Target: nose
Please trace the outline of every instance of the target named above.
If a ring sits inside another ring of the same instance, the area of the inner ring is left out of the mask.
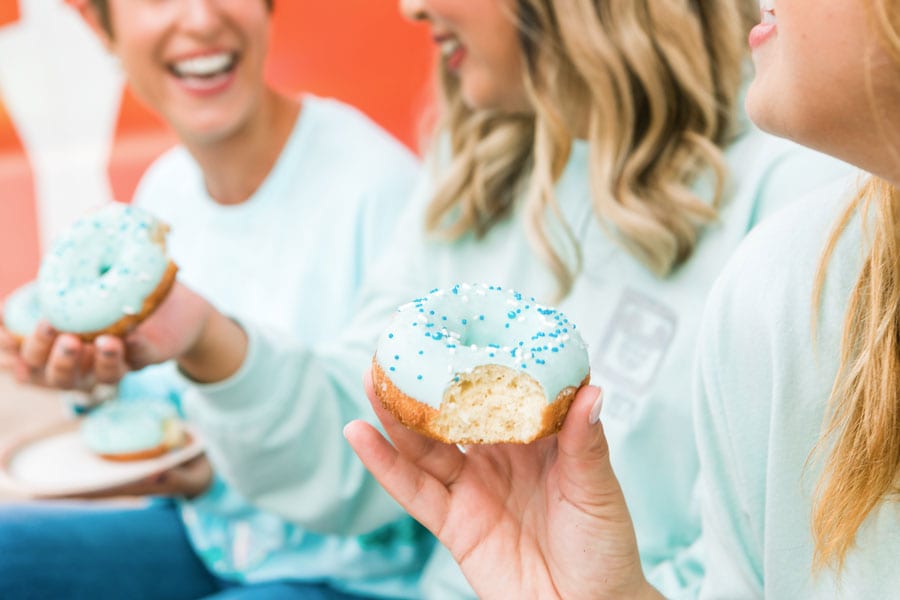
[[[399,0],[399,4],[400,12],[408,19],[414,21],[420,21],[428,18],[424,0]]]
[[[207,34],[216,30],[221,23],[221,12],[218,4],[220,0],[183,0],[180,21],[182,28],[196,33]]]

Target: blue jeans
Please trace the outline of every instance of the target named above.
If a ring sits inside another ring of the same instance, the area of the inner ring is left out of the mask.
[[[201,598],[223,600],[299,599],[308,600],[348,600],[355,598],[318,583],[283,581],[241,585],[224,581],[211,574],[193,551],[186,537],[180,517],[171,502],[156,502],[141,508],[116,508],[94,503],[46,503],[0,505],[0,598],[14,600],[49,600],[64,599],[192,600]]]

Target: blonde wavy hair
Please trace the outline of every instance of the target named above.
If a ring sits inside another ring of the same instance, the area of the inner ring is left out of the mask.
[[[812,519],[812,529],[815,547],[814,570],[831,567],[840,572],[864,521],[879,504],[889,499],[896,501],[900,482],[900,188],[873,176],[863,186],[840,220],[825,250],[816,280],[813,315],[817,315],[828,264],[840,237],[856,214],[862,214],[871,246],[851,295],[843,326],[840,365],[831,395],[824,430],[813,456],[823,456],[824,469],[817,486]],[[900,68],[900,6],[893,0],[870,0],[871,12],[888,53]],[[875,95],[869,67],[869,95],[874,115],[881,119],[880,99]],[[900,152],[887,141],[885,147],[900,164]],[[882,122],[881,132],[890,130],[890,126]],[[866,215],[874,217],[869,228]]]
[[[525,85],[533,113],[513,114],[468,108],[461,98],[457,77],[440,68],[441,112],[435,138],[438,148],[449,139],[450,159],[426,213],[426,228],[453,240],[469,233],[480,237],[512,210],[518,198],[525,196],[523,209],[531,247],[557,277],[560,298],[568,294],[581,267],[580,247],[561,217],[554,190],[576,137],[588,137],[591,193],[595,217],[638,259],[660,277],[669,274],[692,254],[702,227],[716,218],[726,185],[727,169],[722,149],[736,134],[736,117],[746,55],[746,34],[758,17],[758,4],[752,1],[654,0],[603,1],[597,0],[517,0],[515,16],[525,64]],[[712,177],[713,199],[700,196],[691,188],[700,176]],[[565,234],[551,237],[550,214]]]

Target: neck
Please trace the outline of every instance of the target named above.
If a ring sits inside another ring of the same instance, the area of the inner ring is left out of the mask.
[[[223,205],[233,205],[245,202],[254,194],[269,174],[277,161],[293,129],[301,107],[296,102],[267,89],[260,107],[249,121],[240,129],[223,138],[212,141],[184,141],[185,146],[201,168],[209,195],[216,202]]]

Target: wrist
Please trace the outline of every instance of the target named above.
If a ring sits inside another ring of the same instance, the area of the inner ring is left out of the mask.
[[[199,383],[214,383],[222,381],[236,373],[243,362],[247,352],[248,341],[246,333],[236,322],[223,315],[213,308],[204,320],[196,338],[186,351],[177,358],[178,367],[188,377]]]

